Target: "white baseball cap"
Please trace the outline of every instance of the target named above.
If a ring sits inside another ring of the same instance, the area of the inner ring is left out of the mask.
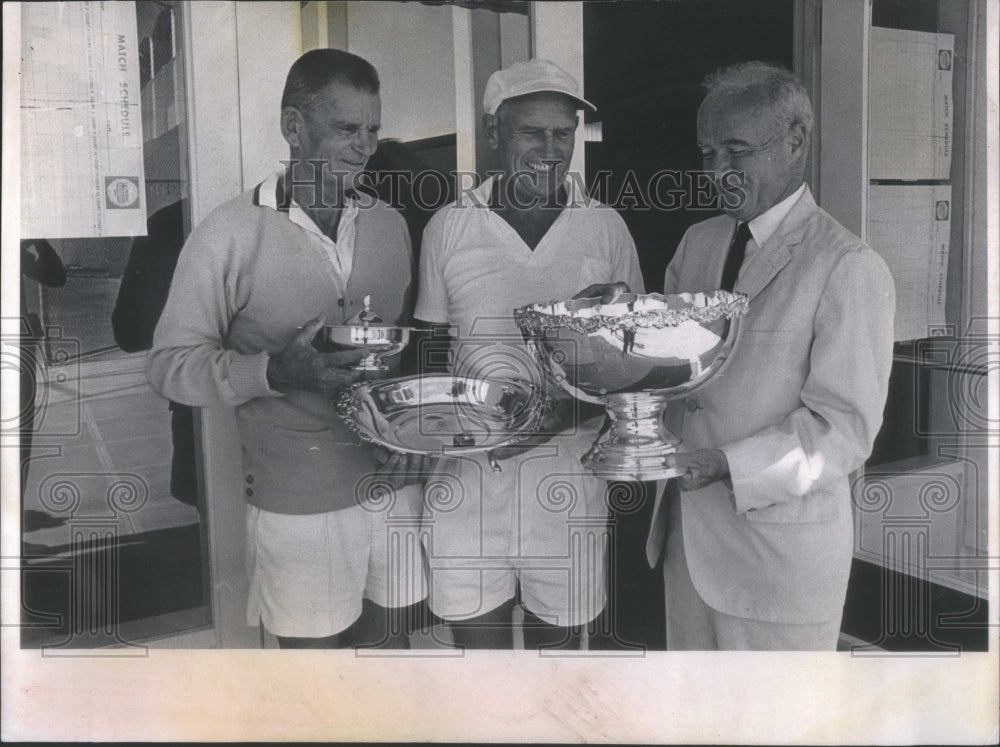
[[[539,59],[533,59],[528,61],[515,63],[504,69],[494,72],[487,81],[483,98],[483,105],[486,114],[494,115],[502,102],[512,98],[539,92],[553,92],[567,95],[590,111],[596,111],[596,107],[591,103],[580,96],[578,83],[569,73],[550,61]]]

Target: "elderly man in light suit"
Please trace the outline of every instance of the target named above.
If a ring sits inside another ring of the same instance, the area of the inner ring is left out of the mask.
[[[818,206],[802,179],[812,123],[811,105],[805,90],[787,69],[752,61],[723,69],[706,79],[707,95],[698,113],[698,141],[706,168],[714,174],[725,214],[690,227],[666,271],[664,293],[731,287],[749,297],[749,309],[737,347],[725,370],[667,414],[688,450],[676,458],[683,475],[671,482],[656,507],[647,550],[652,565],[666,546],[664,567],[668,649],[835,650],[852,558],[853,536],[849,474],[865,462],[881,423],[891,365],[895,295],[892,278],[881,258]]]

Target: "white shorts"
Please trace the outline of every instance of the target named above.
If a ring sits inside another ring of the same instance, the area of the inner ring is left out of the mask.
[[[423,486],[415,485],[396,491],[394,497],[332,512],[309,515],[276,514],[248,505],[246,558],[250,586],[246,620],[251,627],[261,623],[272,634],[288,637],[326,637],[346,630],[361,614],[363,597],[385,607],[404,607],[424,599],[427,594],[419,531]]]
[[[552,625],[571,626],[587,623],[599,614],[606,604],[607,505],[605,501],[606,482],[586,472],[578,462],[582,444],[589,446],[594,436],[592,432],[565,439],[557,438],[518,457],[501,462],[501,474],[494,474],[482,455],[443,459],[425,487],[425,507],[422,525],[430,579],[429,606],[434,613],[447,620],[463,620],[481,615],[512,599],[519,582],[524,607]]]

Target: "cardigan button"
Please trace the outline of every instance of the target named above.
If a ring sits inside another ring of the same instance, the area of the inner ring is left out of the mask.
[[[250,497],[254,496],[253,495],[253,491],[251,488],[247,488],[246,491],[246,495]]]
[[[689,399],[687,403],[687,411],[693,413],[697,410],[702,408],[695,399]]]
[[[253,484],[254,480],[254,478],[252,474],[248,474],[246,477],[246,482],[249,484]]]

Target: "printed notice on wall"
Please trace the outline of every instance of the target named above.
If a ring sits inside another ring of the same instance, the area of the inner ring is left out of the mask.
[[[938,34],[874,27],[871,31],[869,78],[869,178],[903,180],[948,179],[951,165],[953,112],[952,73],[954,57],[954,35]]]
[[[22,4],[22,83],[21,94],[22,236],[26,238],[77,238],[146,235],[145,183],[142,144],[139,67],[135,5],[131,2],[33,2]]]
[[[951,189],[949,185],[926,186],[908,185],[872,185],[869,190],[868,205],[868,242],[885,260],[895,281],[896,295],[895,340],[900,341],[930,337],[930,327],[944,325],[950,233]]]

